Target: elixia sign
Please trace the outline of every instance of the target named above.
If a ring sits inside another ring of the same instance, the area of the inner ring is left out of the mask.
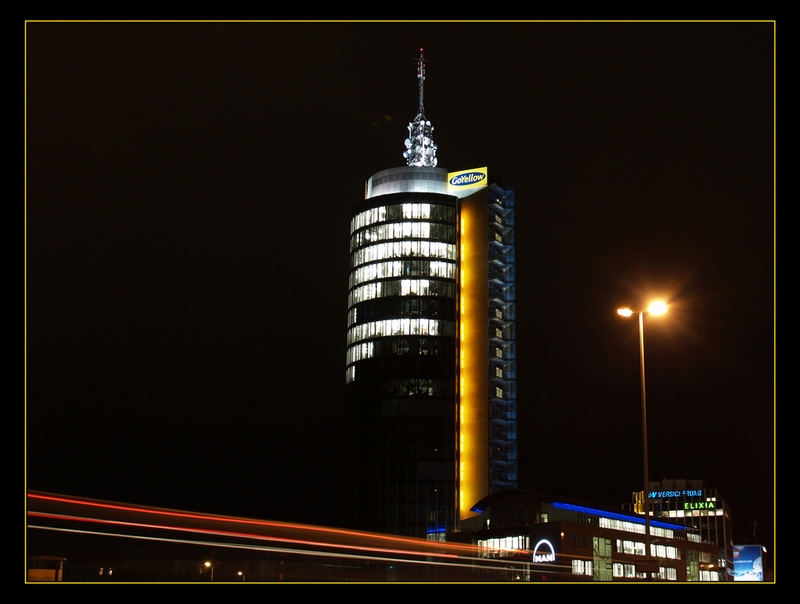
[[[716,509],[715,502],[711,501],[703,501],[701,502],[684,502],[684,510],[707,509]]]
[[[550,541],[542,538],[535,546],[533,550],[533,554],[532,558],[533,562],[541,563],[544,562],[555,562],[556,558],[554,547]]]

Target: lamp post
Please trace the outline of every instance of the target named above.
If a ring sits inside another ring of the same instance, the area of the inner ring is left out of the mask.
[[[642,502],[645,520],[645,556],[650,557],[650,520],[648,490],[649,486],[647,423],[645,376],[644,333],[644,314],[660,315],[667,311],[667,305],[661,301],[657,301],[650,304],[647,311],[638,311],[639,335],[640,379],[642,418],[643,484]],[[616,311],[622,317],[631,317],[635,312],[629,308],[621,308]]]
[[[214,568],[212,562],[208,561],[204,561],[204,565],[208,570],[209,568],[210,576],[210,581],[214,582],[213,581]]]

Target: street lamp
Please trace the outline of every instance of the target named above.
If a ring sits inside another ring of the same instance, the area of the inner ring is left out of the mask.
[[[645,534],[646,556],[650,557],[650,527],[648,489],[649,485],[648,451],[647,428],[646,401],[645,376],[644,345],[644,314],[663,315],[667,310],[667,305],[662,301],[655,301],[649,305],[647,311],[638,311],[639,327],[640,373],[640,380],[642,415],[643,469],[643,502],[645,521]],[[621,308],[616,311],[621,316],[627,318],[633,316],[634,312],[631,308]]]
[[[204,565],[210,572],[210,581],[214,581],[213,580],[214,569],[212,564],[210,561],[206,561],[205,560]]]

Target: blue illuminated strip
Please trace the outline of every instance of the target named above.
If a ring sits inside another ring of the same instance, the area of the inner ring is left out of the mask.
[[[604,511],[571,504],[556,502],[552,502],[552,505],[557,508],[578,512],[605,517],[623,521],[633,522],[641,524],[645,524],[645,519],[637,516],[629,516],[617,513]],[[689,530],[686,526],[677,525],[651,520],[650,524],[657,527],[674,530]]]

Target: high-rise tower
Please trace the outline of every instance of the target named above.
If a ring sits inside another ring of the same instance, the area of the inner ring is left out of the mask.
[[[361,529],[431,538],[457,528],[459,520],[471,514],[469,507],[491,491],[516,485],[516,379],[514,342],[513,193],[488,184],[486,169],[450,173],[438,167],[432,126],[424,111],[425,62],[421,50],[417,65],[419,104],[405,143],[406,166],[380,171],[367,181],[364,201],[356,207],[351,221],[346,376],[347,388],[355,419],[356,459],[356,522]]]

